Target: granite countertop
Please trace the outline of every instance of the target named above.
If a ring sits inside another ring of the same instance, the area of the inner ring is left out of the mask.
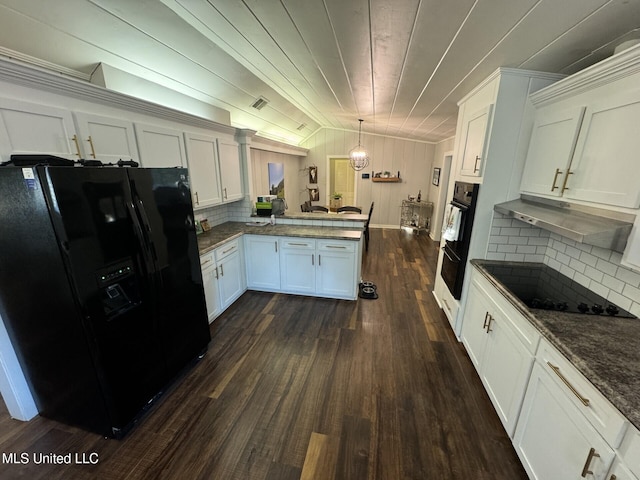
[[[326,212],[290,212],[288,211],[284,214],[275,218],[292,219],[315,220],[346,221],[366,222],[368,219],[368,214],[344,213],[339,214],[332,212],[324,213]],[[261,217],[256,215],[252,218],[269,220],[269,217]]]
[[[598,316],[545,310],[529,309],[498,280],[485,269],[483,265],[517,265],[511,262],[475,259],[470,261],[500,292],[511,303],[539,330],[541,334],[561,352],[635,427],[640,429],[640,319],[634,319],[604,316]]]
[[[246,234],[281,236],[316,238],[342,240],[360,241],[363,234],[363,228],[347,228],[305,225],[277,225],[256,226],[248,225],[243,222],[228,222],[214,226],[208,231],[197,236],[198,244],[198,248],[201,255],[206,253],[214,249],[220,245],[228,241]]]

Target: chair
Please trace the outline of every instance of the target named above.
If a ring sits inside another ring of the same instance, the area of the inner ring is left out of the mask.
[[[365,248],[365,249],[368,253],[369,237],[369,226],[374,206],[374,202],[372,202],[370,208],[367,221],[366,222],[364,228]]]
[[[337,213],[348,212],[352,212],[361,214],[362,212],[363,211],[359,208],[354,206],[342,206],[337,209]]]
[[[310,208],[309,212],[321,212],[328,213],[328,208],[323,206],[317,205],[312,205],[308,208]]]

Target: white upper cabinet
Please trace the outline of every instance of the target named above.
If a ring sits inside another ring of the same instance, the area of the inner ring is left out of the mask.
[[[579,107],[558,111],[556,109],[547,107],[537,112],[528,151],[526,164],[522,179],[521,189],[526,192],[553,195],[558,196],[562,195],[564,181],[567,177],[566,173],[572,158],[584,112],[584,107]]]
[[[100,116],[86,113],[74,112],[80,145],[86,159],[97,159],[105,163],[116,163],[120,160],[129,160],[140,161],[137,148],[133,123],[125,120]]]
[[[185,140],[189,173],[193,198],[193,203],[194,209],[206,207],[222,203],[222,199],[219,174],[217,154],[217,145],[215,137],[196,134],[189,132],[185,132]]]
[[[569,199],[628,208],[640,208],[640,184],[633,173],[638,169],[637,155],[640,150],[640,86],[640,49],[632,48],[573,75],[533,94],[531,100],[536,108],[535,121],[521,184],[521,191],[550,196],[560,196]]]
[[[71,112],[63,109],[33,104],[12,99],[0,98],[0,153],[3,162],[9,160],[12,154],[47,154],[74,160],[79,159],[81,155]]]
[[[223,202],[229,202],[242,199],[243,195],[242,170],[239,147],[238,143],[231,140],[217,139],[219,160]]]
[[[460,174],[464,176],[481,177],[483,169],[486,152],[486,147],[493,109],[493,103],[479,110],[474,112],[468,117],[464,119],[463,130],[463,140],[462,161]]]
[[[150,125],[135,123],[135,129],[138,146],[140,153],[141,166],[146,167],[187,167],[183,132],[176,130]]]
[[[640,208],[640,183],[633,173],[638,171],[638,155],[640,151],[640,87],[632,91],[623,92],[602,98],[596,98],[587,108],[571,165],[570,177],[567,183],[568,187],[564,194],[568,198],[633,208]]]

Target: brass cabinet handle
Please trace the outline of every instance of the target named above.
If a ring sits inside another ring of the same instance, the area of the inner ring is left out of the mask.
[[[446,300],[447,299],[442,299],[442,300],[444,304],[448,311],[449,310],[451,313],[451,309]]]
[[[560,372],[560,368],[552,364],[551,362],[547,361],[547,363],[549,366],[578,399],[579,399],[584,406],[590,406],[590,400],[582,396],[576,389]]]
[[[566,186],[568,181],[569,175],[571,175],[575,172],[571,172],[570,170],[568,170],[565,176],[562,187],[562,192],[566,191],[564,190],[568,190],[570,189]]]
[[[194,192],[195,194],[195,201],[196,205],[199,205],[199,201],[198,192]]]
[[[494,319],[491,314],[489,317],[487,325],[487,333],[490,333],[492,331],[491,326],[491,324]]]
[[[227,199],[228,198],[227,193],[227,189],[225,188],[223,189],[224,193],[224,199]]]
[[[556,169],[552,185],[551,189],[552,193],[555,189],[559,188],[556,184],[558,176],[562,173],[559,168],[556,168]]]
[[[74,136],[72,138],[75,144],[77,153],[75,155],[81,158],[79,143],[77,135],[74,134]]]
[[[487,329],[488,323],[489,314],[488,310],[485,314],[485,316],[483,326],[483,330]]]
[[[480,156],[476,156],[475,159],[474,168],[473,173],[475,173],[480,170],[479,169],[477,166],[478,165],[478,161],[482,159],[481,158]]]
[[[89,136],[87,141],[89,142],[91,149],[91,154],[92,158],[96,159],[96,155],[93,142],[91,136]]]
[[[581,476],[586,478],[586,475],[590,474],[593,475],[593,471],[589,470],[590,465],[594,457],[600,457],[600,456],[595,450],[592,446],[589,452],[584,466],[582,470]]]

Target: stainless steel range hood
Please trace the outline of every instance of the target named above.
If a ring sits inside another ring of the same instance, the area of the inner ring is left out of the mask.
[[[601,247],[619,252],[623,252],[633,225],[635,215],[562,202],[523,194],[520,199],[494,205],[495,211],[573,240],[577,242]]]

